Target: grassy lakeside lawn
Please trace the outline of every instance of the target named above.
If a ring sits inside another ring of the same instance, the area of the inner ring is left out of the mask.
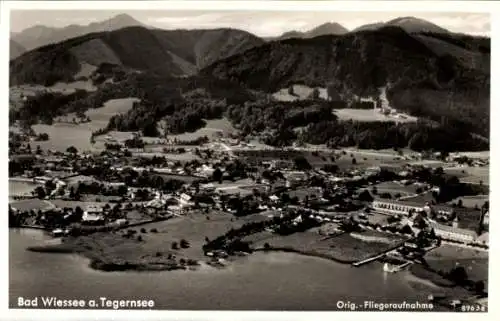
[[[467,248],[460,247],[448,244],[444,244],[426,254],[425,258],[428,263],[433,269],[438,270],[449,271],[458,264],[464,267],[470,279],[476,281],[484,280],[486,285],[488,278],[488,252]]]
[[[35,211],[49,209],[54,208],[54,204],[51,202],[45,200],[35,199],[28,199],[26,200],[22,200],[18,201],[10,202],[10,205],[14,208],[19,210],[20,211],[29,211],[33,210]]]
[[[332,237],[326,237],[318,234],[312,230],[308,231],[285,236],[276,235],[266,231],[244,238],[248,241],[252,241],[252,248],[263,248],[265,243],[269,244],[271,248],[276,249],[294,250],[307,255],[319,256],[331,259],[338,262],[345,263],[352,263],[372,256],[389,249],[398,243],[403,239],[386,233],[370,231],[352,234],[344,234]]]
[[[128,269],[139,270],[165,270],[181,268],[180,259],[202,261],[207,260],[201,248],[205,243],[205,237],[212,239],[223,234],[232,228],[239,228],[244,222],[238,222],[228,213],[215,212],[208,215],[208,220],[205,215],[194,213],[164,221],[151,223],[114,232],[96,233],[88,236],[70,237],[65,238],[62,245],[53,245],[31,249],[42,252],[70,252],[79,253],[92,260],[94,268],[106,270],[124,270]],[[190,243],[189,248],[172,248],[173,241],[179,243],[183,238]],[[130,230],[136,231],[134,235],[129,238],[122,236]],[[176,258],[169,258],[169,254]]]

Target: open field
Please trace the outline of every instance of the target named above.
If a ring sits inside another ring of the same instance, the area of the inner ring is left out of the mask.
[[[480,184],[481,182],[486,185],[489,185],[489,166],[485,166],[483,167],[461,167],[447,168],[443,171],[448,174],[457,176],[461,182],[467,183]]]
[[[28,182],[14,181],[16,180],[9,180],[9,196],[27,194],[31,194],[31,190],[32,191],[36,188],[37,184],[32,183]]]
[[[459,247],[447,244],[443,244],[438,248],[433,250],[426,254],[425,258],[428,263],[433,269],[438,270],[448,271],[458,265],[463,266],[466,270],[469,279],[476,281],[483,280],[487,284],[488,276],[488,252],[484,251],[480,251],[468,248]]]
[[[65,151],[70,146],[74,146],[80,151],[86,151],[93,150],[95,146],[90,143],[90,138],[92,131],[106,127],[109,120],[112,116],[118,113],[123,113],[132,108],[133,102],[137,100],[136,98],[126,98],[107,101],[102,108],[91,109],[86,112],[92,122],[79,124],[57,123],[50,125],[39,124],[32,126],[36,133],[47,133],[49,136],[49,140],[34,143],[44,149],[53,149],[61,151]]]
[[[476,206],[480,208],[485,202],[485,201],[489,201],[489,195],[478,195],[474,196],[465,196],[459,197],[455,199],[448,203],[456,203],[460,200],[461,200],[464,207],[473,208]]]
[[[432,194],[432,191],[427,191],[427,192],[411,197],[405,198],[404,201],[422,203],[420,204],[424,204],[427,202],[431,203],[434,199],[435,200]]]
[[[317,151],[296,149],[284,150],[240,151],[236,152],[238,155],[247,156],[250,160],[260,162],[264,161],[277,160],[292,161],[299,156],[304,156],[313,167],[321,167],[327,164],[335,164],[342,170],[366,169],[368,167],[374,167],[381,166],[392,167],[396,170],[403,169],[404,164],[406,164],[406,160],[402,159],[393,151],[392,152],[385,150],[380,151],[352,149],[336,150],[327,150],[323,148]],[[355,164],[353,164],[353,158],[356,159]]]
[[[370,121],[376,122],[387,121],[391,121],[399,123],[412,122],[416,122],[418,118],[404,114],[392,115],[385,115],[377,110],[373,109],[362,109],[346,108],[334,110],[334,113],[342,120],[351,120],[367,122]]]
[[[186,216],[173,218],[165,221],[150,223],[117,231],[102,233],[95,233],[88,236],[68,237],[59,245],[30,248],[32,251],[47,252],[68,252],[79,253],[92,260],[91,266],[98,269],[109,270],[124,270],[128,269],[141,270],[165,270],[182,268],[181,259],[188,260],[202,261],[207,260],[201,248],[206,243],[206,238],[213,239],[233,228],[238,228],[243,223],[234,221],[230,214],[217,212],[219,213],[212,213],[207,216],[197,213],[193,213]],[[173,248],[172,243],[179,243],[183,239],[189,242],[189,246],[185,248],[177,247]]]
[[[384,251],[392,247],[404,239],[385,233],[373,231],[369,231],[358,233],[351,235],[346,233],[338,236],[326,237],[310,231],[299,233],[295,233],[287,236],[271,235],[267,232],[263,232],[247,239],[253,242],[253,246],[262,248],[266,242],[271,248],[286,249],[291,249],[308,254],[322,256],[337,261],[345,263],[349,263],[361,260],[367,258]]]
[[[58,82],[53,85],[54,86],[48,87],[48,91],[59,92],[65,94],[71,94],[77,90],[94,91],[98,88],[94,86],[91,81],[87,80],[88,81],[83,81],[79,80],[81,81],[77,81],[69,83],[64,83]]]
[[[296,85],[292,85],[293,89],[293,95],[289,95],[289,88],[284,88],[271,95],[275,100],[282,101],[288,101],[303,100],[308,98],[312,93],[314,88],[309,87],[304,85],[300,85],[294,84]],[[319,92],[319,97],[326,100],[328,97],[326,88],[318,88]]]
[[[397,194],[400,194],[402,196],[408,196],[416,194],[419,186],[415,184],[405,185],[401,183],[397,182],[387,181],[371,186],[367,189],[371,192],[373,188],[376,188],[378,194],[385,193],[390,193],[393,197]]]
[[[168,135],[167,138],[170,139],[176,139],[182,141],[188,141],[197,139],[201,137],[207,136],[209,139],[219,137],[227,136],[235,132],[236,130],[229,121],[225,117],[220,119],[206,120],[206,126],[197,130],[197,131],[190,133],[186,133],[175,135]]]
[[[490,151],[480,151],[476,152],[458,152],[450,153],[450,156],[465,156],[471,158],[490,159]]]
[[[159,251],[165,253],[172,253],[180,257],[184,257],[199,260],[205,260],[206,258],[202,250],[202,246],[206,243],[205,238],[213,239],[227,232],[232,228],[236,229],[241,226],[244,222],[238,222],[231,214],[220,212],[213,212],[208,215],[209,219],[206,216],[199,213],[191,213],[182,217],[178,217],[165,221],[146,224],[136,228],[136,230],[144,229],[149,233],[143,233],[144,244],[142,246],[142,250],[146,252],[153,252]],[[174,250],[171,248],[172,242],[178,242],[182,239],[187,240],[190,244],[190,248]],[[150,233],[153,228],[157,229],[158,233]]]
[[[410,165],[415,166],[422,166],[435,169],[435,168],[442,167],[444,168],[446,166],[446,162],[441,161],[437,160],[420,160],[416,161],[413,161],[409,162]]]
[[[34,210],[34,211],[50,209],[55,207],[53,203],[48,201],[36,199],[30,199],[26,200],[23,200],[11,202],[10,205],[14,208],[20,211],[29,211]]]

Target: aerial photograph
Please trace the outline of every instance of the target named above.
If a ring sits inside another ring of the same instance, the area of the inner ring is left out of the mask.
[[[315,11],[218,10],[214,9],[72,10],[10,10],[8,140],[8,297],[10,309],[195,310],[488,312],[490,108],[490,14],[474,12],[425,12]]]

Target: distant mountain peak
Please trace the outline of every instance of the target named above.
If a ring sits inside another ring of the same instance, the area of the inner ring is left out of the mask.
[[[14,33],[11,35],[13,39],[24,47],[29,50],[52,43],[56,43],[71,38],[80,36],[85,34],[106,31],[110,31],[132,26],[137,26],[148,27],[127,14],[119,14],[106,20],[93,22],[86,25],[82,25],[72,24],[64,27],[54,28],[41,25],[37,25],[26,29],[18,33]]]
[[[405,16],[393,19],[386,22],[371,23],[369,24],[363,25],[353,30],[354,31],[369,30],[373,30],[388,26],[395,26],[401,28],[407,32],[412,33],[424,32],[445,33],[449,33],[449,31],[433,23],[423,19],[411,16]]]
[[[142,25],[142,23],[141,23],[131,16],[127,14],[119,14],[107,20],[108,22],[110,21],[123,23],[132,24]]]
[[[338,23],[334,22],[326,22],[310,30],[303,32],[298,31],[294,30],[288,31],[284,33],[280,36],[276,38],[271,38],[271,40],[282,40],[290,38],[312,38],[324,35],[341,35],[349,32],[350,31]]]

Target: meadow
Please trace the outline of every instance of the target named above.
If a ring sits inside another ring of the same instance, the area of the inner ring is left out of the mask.
[[[106,127],[109,120],[113,115],[126,112],[131,109],[136,98],[126,98],[107,101],[101,108],[91,109],[86,112],[91,121],[87,123],[76,124],[64,123],[55,123],[52,125],[39,124],[32,126],[36,133],[47,133],[50,140],[37,142],[33,145],[38,145],[43,149],[54,149],[60,151],[65,151],[68,147],[72,146],[76,147],[79,151],[88,151],[95,150],[97,146],[93,146],[90,142],[91,132]],[[71,119],[72,115],[66,116]]]
[[[346,108],[334,110],[334,113],[342,120],[351,120],[367,122],[374,121],[372,122],[391,121],[399,123],[412,122],[417,121],[417,118],[406,114],[400,114],[404,116],[400,117],[396,115],[385,115],[374,109],[362,109]]]
[[[448,244],[444,244],[426,254],[425,258],[430,267],[436,270],[448,271],[457,266],[463,266],[466,270],[469,279],[476,281],[484,280],[487,285],[488,275],[488,252],[483,250],[477,250]]]

